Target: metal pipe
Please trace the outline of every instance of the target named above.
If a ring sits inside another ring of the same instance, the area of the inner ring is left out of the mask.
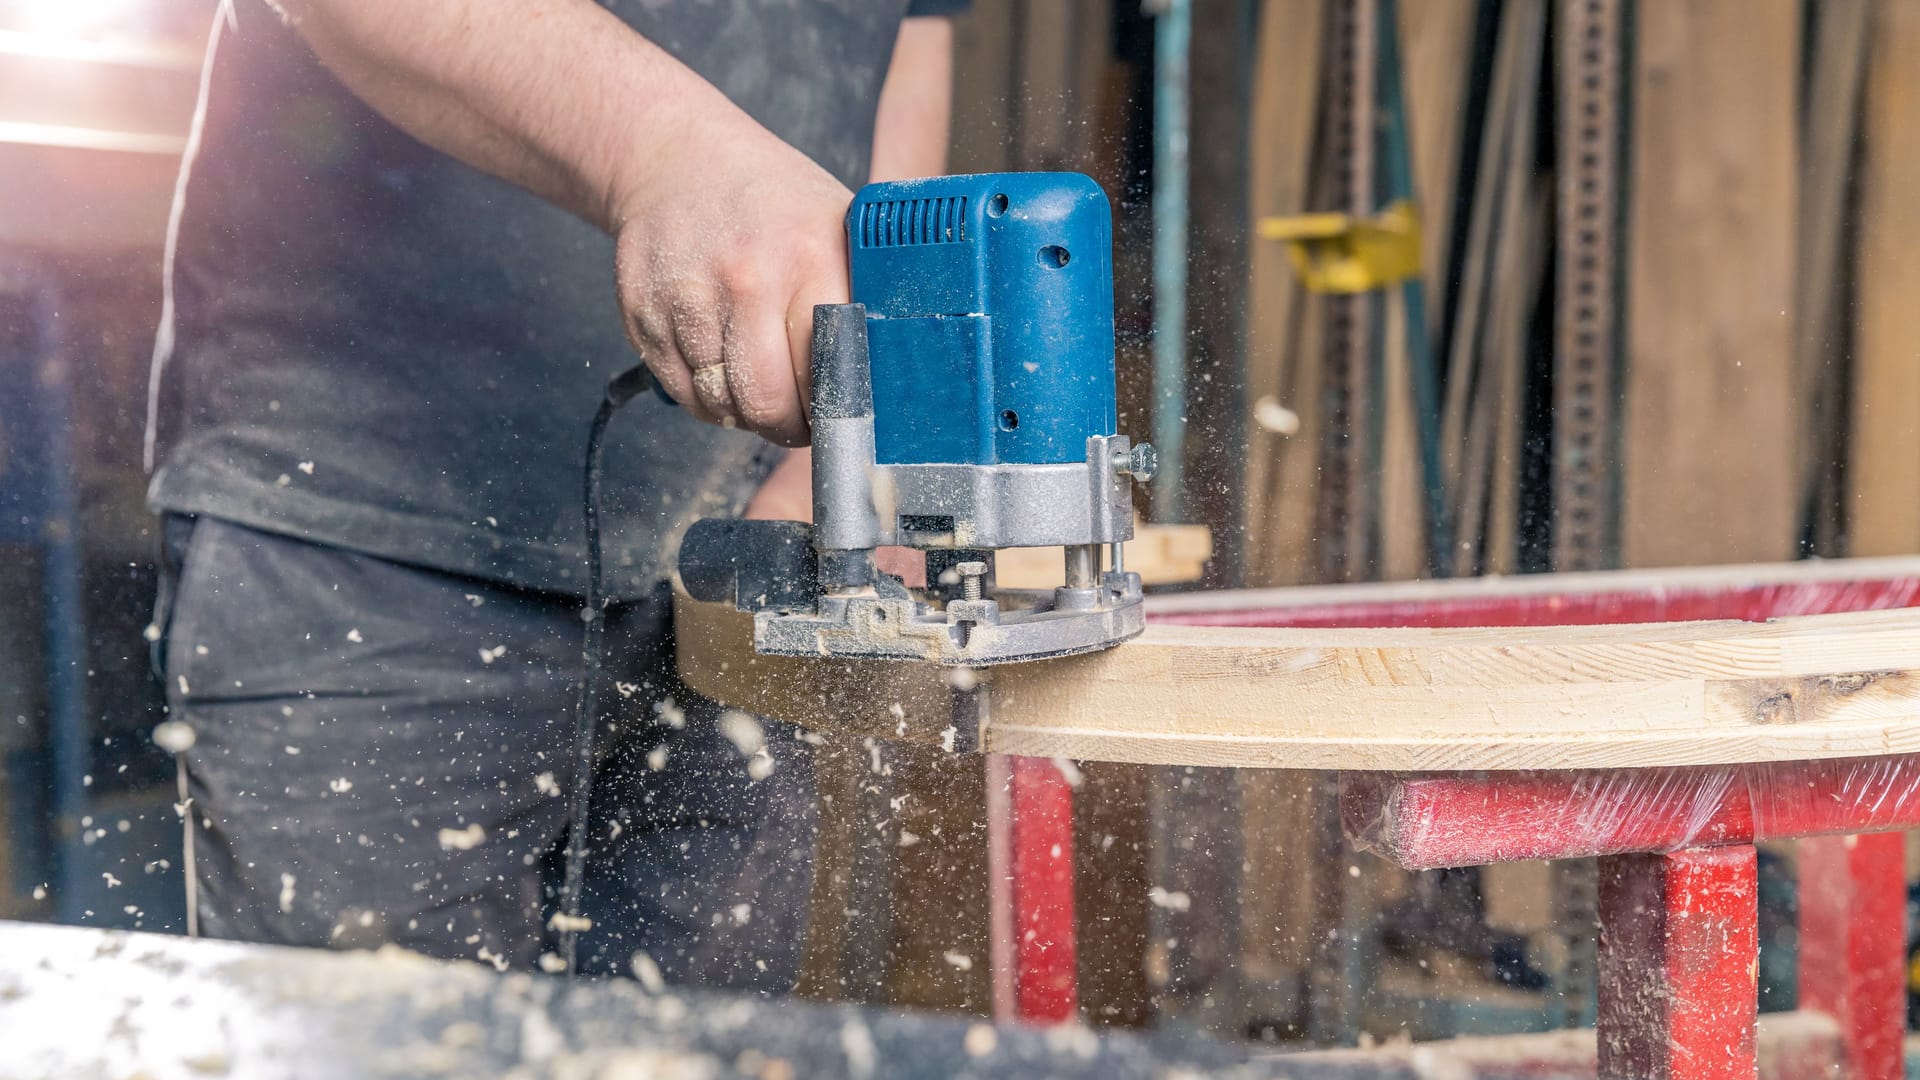
[[[1065,586],[1072,589],[1089,589],[1097,586],[1100,566],[1100,545],[1094,544],[1065,546]]]
[[[1153,440],[1163,461],[1152,491],[1153,516],[1164,523],[1184,519],[1183,450],[1186,404],[1186,318],[1189,202],[1188,191],[1189,163],[1191,0],[1157,0],[1155,24],[1153,222]]]
[[[71,414],[69,375],[52,367],[61,363],[57,299],[51,287],[36,282],[29,285],[32,370],[41,395],[30,408],[41,428],[44,476],[48,497],[42,534],[50,538],[42,550],[42,594],[44,606],[45,662],[49,696],[47,737],[53,822],[50,832],[55,921],[79,924],[89,915],[88,881],[82,877],[84,830],[81,823],[89,809],[94,730],[86,706],[87,663],[76,477],[68,418]]]

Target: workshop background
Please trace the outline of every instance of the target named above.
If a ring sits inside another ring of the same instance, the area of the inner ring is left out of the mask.
[[[1209,588],[1920,552],[1920,32],[1920,3],[1887,0],[978,0],[958,24],[953,171],[1076,169],[1097,178],[1114,202],[1122,431],[1150,432],[1167,463],[1144,514],[1212,528]],[[147,739],[162,705],[145,660],[155,544],[139,463],[167,208],[193,107],[212,0],[0,0],[0,603],[11,616],[0,638],[0,916],[177,931],[182,920],[172,765]],[[1592,877],[1580,864],[1526,864],[1417,878],[1344,846],[1324,776],[1087,765],[1075,801],[1080,946],[1082,1014],[1093,1024],[1179,1023],[1251,1038],[1320,1041],[1535,1030],[1592,1020]],[[986,1011],[985,847],[978,763],[889,748],[898,809],[878,834],[853,826],[869,754],[847,747],[824,774],[827,824],[803,991],[814,996]],[[1762,1007],[1794,1004],[1792,846],[1763,855]],[[1486,942],[1518,940],[1523,954],[1491,956]],[[868,888],[879,851],[885,904]],[[1495,933],[1453,934],[1460,918]]]

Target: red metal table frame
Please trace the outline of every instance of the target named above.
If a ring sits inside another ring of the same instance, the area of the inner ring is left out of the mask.
[[[1410,870],[1507,861],[1601,856],[1598,1064],[1600,1077],[1753,1077],[1756,1073],[1757,884],[1754,841],[1799,837],[1800,1007],[1832,1015],[1841,1027],[1850,1076],[1878,1079],[1903,1075],[1906,934],[1904,838],[1892,831],[1920,827],[1920,755],[1742,766],[1514,773],[1342,774],[1342,812],[1350,835]],[[1920,605],[1920,573],[1793,582],[1725,583],[1637,590],[1584,583],[1574,592],[1541,591],[1539,578],[1519,595],[1475,594],[1404,602],[1371,598],[1355,603],[1309,601],[1153,615],[1155,621],[1232,626],[1510,626],[1748,619]],[[997,1014],[1040,1024],[1077,1016],[1071,786],[1050,760],[992,757],[988,762],[994,891],[995,1003]]]

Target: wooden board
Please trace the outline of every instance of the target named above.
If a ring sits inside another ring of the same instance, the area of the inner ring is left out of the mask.
[[[1920,205],[1912,196],[1920,182],[1920,11],[1920,4],[1884,1],[1874,7],[1867,76],[1855,266],[1854,388],[1851,401],[1851,445],[1847,468],[1850,551],[1870,556],[1920,551],[1920,400],[1920,310],[1913,301],[1920,292]]]
[[[1252,106],[1254,72],[1249,39],[1258,26],[1259,0],[1211,0],[1193,19],[1190,58],[1189,207],[1185,334],[1184,471],[1180,521],[1206,523],[1213,531],[1217,550],[1205,569],[1210,588],[1244,585],[1246,502],[1241,496],[1248,438],[1246,365],[1250,298],[1247,268],[1255,244],[1248,159],[1255,145]],[[1163,492],[1155,486],[1155,515],[1165,521]]]
[[[1318,308],[1303,291],[1280,242],[1260,241],[1250,248],[1246,397],[1251,413],[1246,446],[1247,581],[1258,584],[1287,585],[1309,579],[1314,563],[1313,510],[1318,496],[1317,449],[1320,440]],[[1299,214],[1306,210],[1318,77],[1323,0],[1274,0],[1263,7],[1257,43],[1249,205],[1252,219]]]
[[[1520,414],[1518,387],[1523,368],[1527,315],[1538,275],[1538,184],[1533,175],[1535,123],[1547,11],[1544,2],[1514,4],[1503,9],[1463,261],[1441,431],[1442,452],[1453,521],[1452,573],[1462,575],[1511,569],[1512,529],[1518,464],[1512,460]],[[1500,551],[1490,560],[1485,550],[1491,537]]]
[[[1863,84],[1873,16],[1872,0],[1827,0],[1810,13],[1805,115],[1801,127],[1801,185],[1797,243],[1798,264],[1795,392],[1802,409],[1803,432],[1798,492],[1815,553],[1841,555],[1845,530],[1846,384],[1850,374],[1847,300],[1852,279],[1846,267],[1850,244],[1849,217],[1857,198],[1855,174]]]
[[[1125,543],[1125,569],[1140,575],[1143,585],[1185,584],[1200,580],[1213,553],[1211,530],[1205,525],[1152,525],[1136,520],[1133,539]],[[1064,549],[1059,547],[1002,549],[995,556],[995,579],[1002,589],[1047,589],[1064,584]]]
[[[1643,566],[1787,558],[1795,551],[1798,424],[1793,381],[1797,186],[1797,104],[1802,8],[1796,0],[1693,0],[1687,3],[1648,3],[1636,7],[1633,133],[1627,312],[1629,351],[1624,429],[1623,557],[1628,565]]]
[[[1404,82],[1403,93],[1412,152],[1415,196],[1422,222],[1422,261],[1429,339],[1446,293],[1445,266],[1469,52],[1476,11],[1476,0],[1425,0],[1396,6]],[[1387,297],[1386,404],[1381,476],[1382,543],[1381,576],[1388,580],[1419,578],[1428,572],[1418,440],[1413,400],[1404,297],[1400,290],[1390,290]]]
[[[1004,753],[1160,764],[1364,770],[1612,768],[1862,756],[1920,751],[1920,612],[1897,610],[1788,618],[1762,624],[1730,621],[1616,626],[1471,629],[1247,629],[1161,625],[1107,652],[1053,661],[1001,666],[984,674],[992,718],[980,729],[981,748]],[[950,674],[925,665],[755,656],[748,616],[681,597],[677,610],[680,672],[693,688],[740,708],[823,729],[937,744],[953,735]]]

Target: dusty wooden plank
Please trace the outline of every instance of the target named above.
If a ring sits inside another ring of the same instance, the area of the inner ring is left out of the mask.
[[[1504,52],[1511,84],[1493,106],[1505,112],[1506,134],[1498,153],[1483,159],[1483,166],[1498,170],[1489,303],[1481,330],[1481,347],[1470,360],[1481,368],[1469,435],[1469,475],[1455,494],[1464,496],[1453,569],[1457,574],[1506,573],[1517,568],[1521,434],[1530,322],[1546,264],[1549,205],[1547,186],[1537,172],[1537,130],[1548,37],[1548,6],[1542,2],[1512,5],[1503,34],[1512,33],[1511,55]]]
[[[1253,421],[1248,428],[1246,460],[1248,580],[1260,584],[1295,584],[1308,579],[1312,560],[1311,526],[1317,493],[1318,380],[1312,303],[1300,287],[1280,242],[1258,241],[1249,250],[1247,386]],[[1302,213],[1306,205],[1318,77],[1323,0],[1271,0],[1262,10],[1254,83],[1249,203],[1252,219]]]
[[[1430,0],[1397,6],[1404,85],[1403,89],[1418,208],[1422,221],[1422,261],[1430,342],[1436,337],[1437,314],[1447,289],[1443,280],[1460,136],[1461,110],[1476,4],[1475,0]],[[1400,289],[1388,294],[1386,415],[1381,468],[1382,553],[1381,576],[1389,581],[1427,575],[1422,483],[1412,389],[1406,305]]]
[[[1851,445],[1847,467],[1850,551],[1864,556],[1920,551],[1920,361],[1920,311],[1913,299],[1920,294],[1920,207],[1913,194],[1920,186],[1920,4],[1884,1],[1875,5],[1866,92],[1856,279]]]
[[[1423,232],[1422,265],[1432,307],[1446,293],[1442,278],[1446,258],[1446,240],[1450,230],[1467,72],[1478,0],[1420,0],[1398,5],[1401,53],[1404,67],[1404,91]]]
[[[1198,582],[1213,551],[1211,530],[1205,525],[1151,525],[1135,520],[1133,539],[1124,544],[1125,569],[1140,575],[1144,586]],[[1064,549],[1059,547],[1002,549],[995,556],[995,580],[1002,589],[1046,589],[1064,584]]]
[[[1283,243],[1257,239],[1250,248],[1247,305],[1245,520],[1244,581],[1262,585],[1287,585],[1316,580],[1315,509],[1320,499],[1319,448],[1322,441],[1322,305],[1301,287]],[[1254,75],[1249,201],[1252,220],[1303,213],[1308,207],[1318,108],[1325,0],[1269,0],[1262,5]],[[1302,833],[1282,828],[1304,821],[1287,791],[1271,783],[1253,782],[1241,787],[1241,828],[1248,858],[1241,908],[1243,953],[1239,963],[1299,970],[1308,952],[1298,946],[1307,924],[1304,891],[1293,887],[1311,863],[1294,843]],[[1165,944],[1146,951],[1155,984],[1164,985],[1170,975]],[[1148,786],[1160,779],[1158,770],[1141,770],[1141,806]],[[1150,939],[1152,918],[1140,927]]]
[[[1797,246],[1799,262],[1795,389],[1801,407],[1804,432],[1799,491],[1802,529],[1811,528],[1813,551],[1825,555],[1841,554],[1839,537],[1844,535],[1845,382],[1849,374],[1847,322],[1849,232],[1847,216],[1852,207],[1862,94],[1873,11],[1872,0],[1826,0],[1812,12],[1806,111],[1801,128],[1801,186]]]
[[[1415,407],[1413,399],[1407,335],[1409,330],[1402,293],[1397,288],[1385,297],[1384,408],[1380,471],[1380,517],[1381,545],[1379,570],[1382,580],[1404,580],[1425,576],[1427,568],[1423,497]]]
[[[1766,623],[1721,622],[1471,629],[1250,629],[1157,625],[1134,640],[1097,654],[993,669],[980,676],[991,693],[991,720],[980,730],[983,749],[1007,753],[1161,764],[1353,770],[1611,768],[1861,756],[1920,751],[1920,612],[1896,610],[1786,618]],[[952,674],[921,665],[755,656],[747,615],[682,599],[677,614],[681,674],[696,689],[739,707],[822,729],[936,743],[952,739]]]
[[[1205,569],[1210,588],[1243,585],[1245,501],[1241,498],[1247,443],[1248,258],[1253,245],[1248,155],[1253,146],[1253,58],[1246,42],[1257,26],[1259,4],[1253,0],[1209,0],[1195,15],[1191,45],[1190,229],[1187,281],[1185,491],[1181,500],[1186,520],[1212,527],[1216,553]]]
[[[1007,88],[1010,114],[1011,168],[1024,171],[1043,171],[1067,167],[1072,157],[1072,112],[1068,103],[1075,72],[1073,52],[1075,7],[1070,3],[1022,4],[1013,14],[1014,82]]]
[[[1596,1033],[1591,1028],[1515,1035],[1462,1037],[1432,1042],[1395,1041],[1382,1046],[1359,1049],[1311,1050],[1289,1058],[1305,1065],[1342,1065],[1377,1070],[1399,1066],[1420,1075],[1462,1075],[1593,1076],[1597,1059]],[[1844,1075],[1847,1059],[1839,1022],[1829,1015],[1802,1011],[1764,1014],[1755,1026],[1759,1080],[1790,1080],[1801,1077]]]
[[[1793,391],[1797,114],[1801,5],[1795,0],[1698,0],[1639,5],[1635,35],[1634,106],[1628,284],[1629,356],[1624,439],[1623,556],[1629,566],[1788,558],[1795,551],[1797,414]]]
[[[1517,414],[1500,400],[1519,357],[1504,362],[1523,335],[1526,306],[1519,297],[1526,239],[1519,232],[1533,218],[1525,213],[1541,52],[1544,47],[1546,5],[1532,0],[1503,8],[1481,153],[1477,165],[1453,335],[1441,431],[1442,455],[1452,505],[1455,574],[1480,572],[1493,501],[1490,496],[1501,430],[1517,423]]]

